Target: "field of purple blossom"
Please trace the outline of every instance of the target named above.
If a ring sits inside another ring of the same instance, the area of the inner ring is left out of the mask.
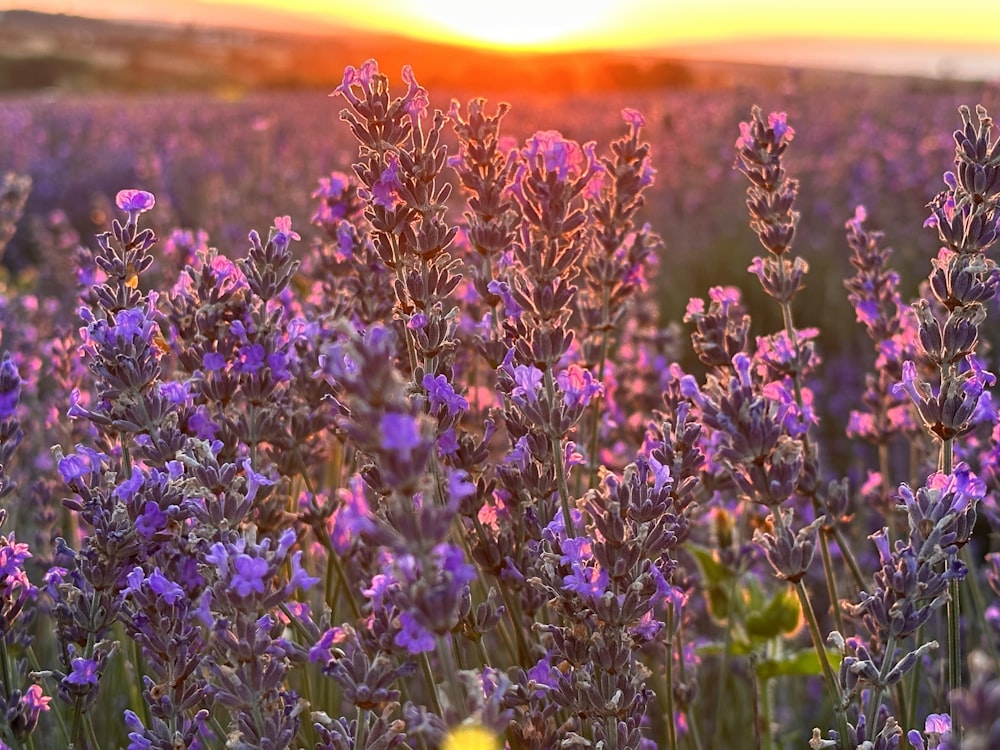
[[[332,101],[320,95],[255,95],[232,102],[183,96],[0,100],[0,253],[6,252],[0,308],[0,747],[493,750],[743,748],[978,750],[1000,747],[1000,419],[994,403],[998,269],[987,253],[1000,233],[1000,146],[991,129],[1000,91],[985,86],[975,102],[951,93],[847,88],[834,98],[790,84],[781,92],[687,90],[513,102],[511,108],[467,96],[437,103],[407,69],[391,80],[371,61],[346,71]]]

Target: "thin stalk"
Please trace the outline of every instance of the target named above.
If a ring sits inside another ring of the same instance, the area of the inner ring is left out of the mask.
[[[443,713],[438,694],[433,672],[427,652],[421,653],[419,661],[423,672],[424,677],[429,689],[431,702],[433,710],[438,716],[443,717]]]
[[[511,620],[514,634],[517,645],[518,661],[521,666],[527,668],[530,657],[530,650],[524,634],[521,622],[522,616],[519,603],[512,600],[506,586],[500,585],[499,590]]]
[[[519,624],[520,616],[520,609],[511,609],[511,603],[508,599],[506,588],[498,578],[498,587],[505,604],[505,611],[511,622],[519,639],[518,645],[520,649],[524,637]],[[509,635],[506,631],[505,622],[501,620],[498,627],[498,631],[506,649],[508,655],[513,661],[515,658],[515,650]],[[474,515],[471,519],[477,535],[484,544],[486,540],[486,532],[478,516]],[[476,564],[475,569],[485,598],[488,592],[488,588],[484,573],[480,567]],[[463,530],[461,537],[468,559],[472,560],[471,541]],[[528,654],[527,644],[524,643],[524,654]],[[526,663],[518,659],[522,666]],[[484,660],[484,665],[490,662]],[[518,620],[515,620],[515,612]]]
[[[835,705],[839,708],[842,704],[842,698],[837,680],[831,667],[818,621],[815,614],[808,591],[803,582],[799,580],[794,582],[794,587],[800,602],[801,609],[806,616],[812,641],[831,695],[835,700]],[[781,530],[785,526],[779,511],[771,514],[777,529]],[[842,724],[847,724],[842,711],[838,710],[838,721]],[[842,731],[841,736],[846,739],[846,733]]]
[[[956,695],[962,684],[962,661],[960,619],[960,582],[952,578],[949,582],[949,599],[946,607],[947,627],[948,680],[950,712],[953,719],[952,730],[957,746],[961,746],[962,730],[960,719],[956,711],[954,702]],[[939,470],[945,474],[951,474],[953,470],[954,452],[954,440],[950,438],[942,441],[939,456]],[[954,377],[955,366],[942,367],[942,384],[948,378]]]
[[[2,668],[3,689],[4,693],[3,697],[5,702],[9,699],[11,690],[13,686],[11,679],[11,670],[9,661],[10,657],[7,647],[6,639],[0,636],[0,668]]]
[[[960,582],[952,578],[949,582],[949,599],[947,607],[949,704],[953,723],[952,732],[955,737],[956,747],[961,747],[962,730],[960,716],[955,709],[955,700],[957,696],[957,691],[962,687],[962,657],[960,623]]]
[[[970,595],[972,607],[972,621],[978,623],[985,622],[986,603],[979,578],[971,574],[967,579],[969,583],[967,590]],[[1000,670],[1000,656],[995,639],[987,636],[981,639],[985,644],[986,649],[992,658],[997,669]],[[968,545],[960,549],[959,555],[969,571],[976,570]]]
[[[819,541],[824,572],[831,595],[831,604],[834,611],[834,618],[837,624],[837,629],[843,632],[843,625],[839,610],[835,582],[836,578],[829,549],[829,539],[825,533],[819,533]],[[793,350],[798,354],[800,350],[800,345],[796,330],[793,324],[793,315],[790,302],[785,301],[780,304],[785,331]],[[844,543],[841,532],[834,522],[834,532],[843,557],[851,569],[859,589],[863,588],[863,578],[850,550],[850,546]],[[793,385],[796,402],[801,411],[805,405],[802,393],[801,374],[797,371],[792,374]],[[807,455],[815,450],[807,428],[803,436],[803,447]],[[813,499],[814,507],[817,512],[826,512],[826,507],[822,499],[814,494]],[[821,641],[817,641],[817,648],[825,650]],[[779,262],[779,268],[784,276],[784,264]],[[775,513],[776,517],[781,514]]]
[[[813,644],[818,656],[823,674],[829,690],[835,701],[835,713],[842,742],[842,750],[847,750],[847,724],[842,705],[842,698],[836,677],[830,664],[827,652],[822,639],[820,628],[807,591],[801,580],[794,584],[802,610],[806,615],[809,630]]]
[[[328,560],[332,562],[333,568],[342,589],[347,595],[347,599],[354,617],[356,621],[361,621],[363,617],[360,606],[356,600],[353,591],[350,587],[347,576],[337,552],[328,538],[321,538],[321,543],[326,548],[328,556]]]
[[[904,714],[906,721],[902,726],[913,726],[918,714],[917,710],[919,697],[918,693],[921,680],[922,664],[922,660],[918,659],[909,674],[909,681],[907,687],[907,697],[906,701],[909,714]],[[923,625],[922,624],[917,630],[914,637],[915,643],[923,643]]]
[[[689,731],[688,738],[694,746],[695,750],[702,750],[702,746],[699,729],[698,728],[699,724],[695,719],[692,709],[693,702],[690,704],[686,704],[683,708],[688,720],[688,727]],[[678,666],[679,678],[682,683],[686,682],[686,673],[684,657],[683,618],[681,618],[681,622],[677,628],[677,644],[676,648],[678,656]]]
[[[572,519],[569,501],[569,491],[564,463],[563,448],[561,436],[549,433],[550,446],[556,470],[560,502],[564,518],[566,533],[568,538],[575,538],[576,534]],[[550,368],[546,368],[543,377],[545,390],[548,397],[550,406],[554,408],[556,394],[553,376]]]
[[[837,587],[836,579],[833,573],[832,561],[828,544],[821,544],[820,548],[823,561],[823,566],[835,627],[838,632],[843,633],[845,632],[841,609],[839,605],[839,597]],[[820,536],[826,539],[827,533],[824,529],[820,529]]]
[[[132,703],[140,707],[145,727],[149,727],[152,723],[150,708],[146,701],[142,699],[141,691],[139,687],[142,683],[142,666],[143,662],[140,644],[135,639],[129,638],[132,655],[132,662],[135,673],[135,679],[129,680]]]
[[[222,725],[216,716],[212,715],[209,719],[209,722],[212,726],[219,740],[224,741],[227,737],[228,733]]]
[[[486,649],[481,637],[475,639],[476,650],[483,667],[487,666],[490,662]]]
[[[910,714],[909,707],[907,703],[906,692],[902,682],[898,682],[893,687],[894,696],[897,704],[897,712],[903,719],[901,723],[902,726],[913,726],[909,718]]]
[[[716,698],[715,723],[711,747],[722,747],[722,722],[724,698],[727,684],[728,662],[733,639],[733,614],[732,609],[736,594],[738,576],[734,573],[731,578],[728,600],[730,610],[727,617],[723,649],[720,655],[719,676]]]
[[[892,667],[896,646],[896,638],[890,634],[887,639],[886,645],[877,685],[874,686],[866,714],[866,734],[870,737],[875,736],[876,730],[875,723],[878,717],[878,710],[884,690],[884,681]]]
[[[753,738],[752,747],[756,750],[763,750],[763,720],[762,715],[760,682],[757,671],[757,666],[759,658],[756,652],[751,652],[748,657],[751,674],[750,682],[751,684],[751,694],[752,734]]]
[[[358,706],[357,711],[357,729],[354,747],[364,749],[367,741],[368,717],[369,711]]]
[[[86,727],[88,740],[92,745],[90,746],[96,750],[102,747],[95,730],[91,714],[88,712],[85,716],[84,722]]]
[[[859,591],[864,589],[864,576],[851,548],[839,527],[834,526],[832,533],[851,574]]]
[[[446,634],[435,639],[436,648],[440,662],[440,666],[446,677],[453,707],[457,711],[462,712],[463,701],[461,689],[456,678],[457,670],[453,656],[447,640],[453,640]]]
[[[668,750],[677,750],[677,744],[673,687],[674,683],[673,674],[673,638],[669,638],[666,642],[666,652],[665,675],[666,685],[665,690],[667,731],[668,735]],[[668,607],[667,612],[667,619],[666,626],[669,632],[673,632],[673,607]]]
[[[590,438],[588,445],[589,470],[588,475],[588,488],[593,488],[596,479],[598,467],[597,456],[599,432],[603,416],[601,406],[604,399],[600,396],[594,396],[589,408],[592,416]],[[603,385],[609,348],[610,304],[610,291],[607,286],[602,285],[602,304],[600,357],[597,368],[597,379]],[[578,474],[577,493],[580,491],[582,472]]]

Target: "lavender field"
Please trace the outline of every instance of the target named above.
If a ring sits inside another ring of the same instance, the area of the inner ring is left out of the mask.
[[[988,113],[1000,110],[1000,87],[914,86],[846,76],[832,89],[791,73],[775,86],[712,87],[482,100],[476,91],[426,91],[412,70],[379,70],[373,61],[347,70],[335,91],[235,95],[27,95],[0,99],[0,349],[0,747],[25,748],[626,749],[791,748],[1000,748],[1000,417],[990,393],[996,385],[1000,149]]]

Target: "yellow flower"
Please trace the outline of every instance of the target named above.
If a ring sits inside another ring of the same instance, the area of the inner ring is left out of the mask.
[[[498,746],[497,738],[489,731],[480,725],[472,724],[466,724],[454,728],[445,739],[441,750],[497,750]]]

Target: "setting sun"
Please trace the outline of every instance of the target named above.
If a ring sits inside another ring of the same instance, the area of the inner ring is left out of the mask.
[[[540,2],[536,0],[506,0],[499,6],[483,3],[471,3],[466,0],[419,0],[413,4],[414,10],[430,22],[455,35],[456,40],[486,46],[518,47],[537,46],[556,48],[571,42],[579,35],[593,32],[608,20],[613,11],[607,2],[600,0],[581,0],[569,8],[563,3]]]

